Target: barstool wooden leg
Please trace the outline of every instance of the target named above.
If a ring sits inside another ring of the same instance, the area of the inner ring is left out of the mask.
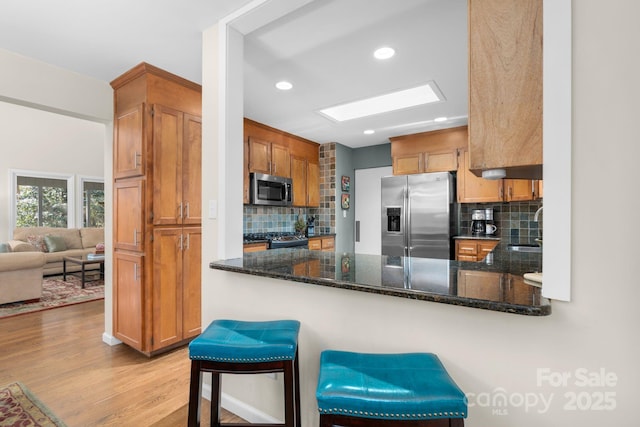
[[[296,351],[294,362],[294,369],[293,373],[295,377],[295,390],[294,394],[295,402],[295,409],[296,427],[301,427],[301,423],[300,400],[300,386],[299,363],[298,352]]]
[[[285,419],[284,425],[287,427],[294,427],[295,418],[294,409],[294,384],[293,361],[287,361],[283,363],[284,375],[285,413]]]
[[[212,372],[211,397],[211,416],[210,427],[217,427],[221,426],[220,419],[221,379],[220,374],[216,372]]]
[[[200,361],[192,360],[191,369],[189,403],[188,412],[188,427],[200,427],[200,411],[201,385],[202,381],[201,378]]]

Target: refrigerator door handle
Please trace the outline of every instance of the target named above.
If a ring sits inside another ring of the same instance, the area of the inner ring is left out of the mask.
[[[360,242],[360,222],[359,220],[355,222],[355,240],[356,242]]]
[[[405,246],[405,256],[407,257],[411,256],[411,243],[412,245],[411,238],[411,197],[410,190],[408,187],[405,191],[405,201],[406,207],[405,211],[406,215],[405,234],[406,243]]]

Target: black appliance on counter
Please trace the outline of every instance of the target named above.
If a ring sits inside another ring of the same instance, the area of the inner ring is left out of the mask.
[[[308,239],[305,235],[289,232],[270,232],[266,233],[256,233],[246,234],[242,237],[245,244],[257,241],[268,241],[268,249],[289,248],[297,247],[298,248],[304,249],[308,248]]]
[[[307,217],[306,234],[307,237],[316,235],[315,234],[315,222],[316,218],[312,216]]]

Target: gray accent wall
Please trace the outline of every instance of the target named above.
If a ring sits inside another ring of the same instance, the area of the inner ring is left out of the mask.
[[[353,169],[364,169],[388,166],[392,166],[391,151],[391,144],[389,143],[358,148],[352,150],[353,156]]]
[[[354,158],[354,150],[336,142],[335,183],[336,190],[335,217],[335,225],[336,239],[335,244],[336,252],[354,252],[354,228],[355,218],[353,202],[354,200],[354,168],[353,164]],[[342,176],[348,176],[351,180],[351,185],[348,192],[342,191],[341,182]],[[349,209],[343,210],[341,202],[342,198],[342,194],[349,194],[351,202]]]
[[[336,252],[354,252],[355,232],[355,194],[357,190],[357,184],[355,180],[355,169],[367,169],[392,165],[391,154],[391,147],[390,143],[353,149],[336,143],[335,180],[336,187],[335,194],[336,194],[335,213]],[[342,176],[349,176],[351,180],[351,184],[349,193],[351,202],[349,209],[343,212],[341,205],[341,201],[343,192],[341,188],[341,180]]]

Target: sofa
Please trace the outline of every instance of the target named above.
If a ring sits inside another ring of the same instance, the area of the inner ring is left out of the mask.
[[[14,229],[13,240],[7,242],[11,252],[42,252],[44,257],[43,275],[54,275],[63,273],[63,257],[68,256],[80,257],[87,254],[96,252],[96,246],[104,243],[104,228],[70,228],[36,227],[22,227]],[[67,272],[75,272],[81,269],[80,265],[73,263],[67,263]],[[100,264],[90,264],[85,266],[85,270],[100,269]]]
[[[0,304],[4,304],[21,301],[40,299],[42,294],[43,268],[45,261],[44,253],[36,251],[30,252],[6,253],[0,253]]]

